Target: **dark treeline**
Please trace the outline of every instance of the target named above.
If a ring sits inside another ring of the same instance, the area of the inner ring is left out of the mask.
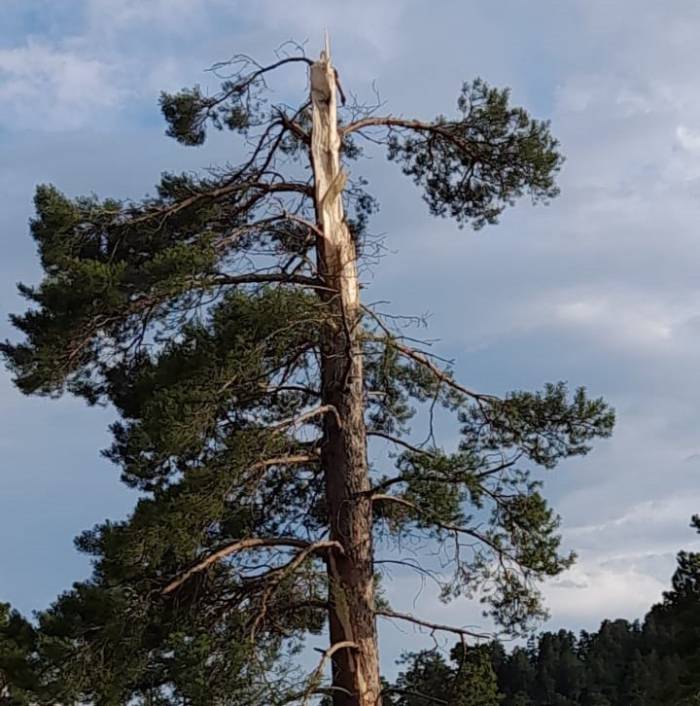
[[[433,703],[455,706],[633,706],[687,706],[700,703],[700,553],[680,552],[671,588],[641,621],[605,620],[597,632],[583,632],[578,636],[569,631],[546,632],[530,640],[526,646],[507,651],[500,642],[463,649],[461,645],[454,647],[449,660],[432,650],[406,656],[405,668],[391,689],[392,705],[397,706],[424,706]],[[700,531],[700,517],[695,517],[692,524]]]

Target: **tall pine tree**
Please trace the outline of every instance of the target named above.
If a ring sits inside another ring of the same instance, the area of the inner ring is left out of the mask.
[[[12,321],[26,339],[2,347],[21,391],[56,396],[67,391],[94,403],[110,402],[119,414],[107,456],[121,468],[123,481],[142,495],[128,521],[102,524],[79,538],[78,548],[95,556],[94,576],[65,594],[40,618],[47,680],[55,699],[118,703],[287,703],[325,694],[338,706],[381,703],[376,618],[401,620],[440,629],[419,616],[395,612],[375,595],[383,564],[375,561],[374,534],[396,541],[416,534],[449,548],[452,574],[441,577],[444,598],[479,595],[488,613],[507,630],[516,633],[542,612],[536,582],[569,567],[573,557],[559,553],[558,520],[529,474],[533,464],[551,468],[562,458],[587,453],[591,439],[610,435],[614,416],[604,403],[559,384],[497,398],[457,383],[450,369],[361,301],[358,267],[366,256],[367,222],[376,205],[351,163],[362,156],[361,143],[385,145],[388,157],[421,188],[430,212],[476,228],[496,222],[502,210],[524,194],[539,202],[556,196],[555,176],[562,161],[548,126],[509,104],[509,94],[477,80],[462,86],[455,115],[423,122],[337,104],[339,88],[327,46],[318,61],[291,54],[263,67],[242,56],[230,62],[220,93],[206,96],[198,87],[160,98],[169,135],[186,145],[201,145],[210,126],[241,135],[249,151],[243,163],[202,176],[165,174],[154,197],[138,202],[67,197],[53,186],[38,187],[31,227],[46,275],[38,287],[20,286],[31,307]],[[462,431],[457,449],[412,443],[410,421],[416,410],[439,405],[453,414]],[[328,631],[329,647],[302,688],[291,658],[309,633]],[[267,84],[277,70],[297,70],[300,87],[309,78],[310,91],[295,108],[271,102]],[[368,459],[367,438],[377,438],[395,450],[374,467]],[[333,666],[330,685],[323,679],[326,665]]]

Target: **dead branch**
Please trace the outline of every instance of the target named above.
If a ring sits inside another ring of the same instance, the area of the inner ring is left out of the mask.
[[[307,559],[309,555],[321,549],[327,549],[334,548],[343,553],[343,548],[341,544],[334,540],[323,540],[309,545],[296,554],[289,562],[268,572],[264,577],[257,577],[256,582],[262,581],[268,583],[264,590],[261,601],[261,608],[253,623],[250,633],[253,641],[260,624],[266,616],[268,603],[276,591],[283,580],[290,575]]]
[[[456,634],[463,638],[468,637],[476,639],[489,639],[494,636],[484,633],[478,633],[462,628],[456,626],[431,622],[418,618],[410,614],[397,612],[392,610],[385,609],[375,611],[376,616],[392,619],[402,620],[429,629],[433,635],[436,632],[447,632]]]
[[[244,212],[250,208],[262,198],[270,193],[297,193],[310,197],[314,195],[312,189],[306,184],[291,182],[274,183],[243,181],[237,180],[209,190],[197,193],[169,206],[154,209],[143,215],[118,223],[122,226],[133,226],[159,217],[163,219],[168,218],[200,201],[209,200],[215,200],[219,198],[237,192],[255,190],[259,191],[236,212]]]
[[[212,66],[210,70],[216,73],[225,66],[244,65],[255,65],[257,69],[246,75],[241,75],[243,71],[239,74],[240,78],[232,86],[230,90],[223,93],[219,96],[210,99],[207,106],[210,109],[215,107],[233,95],[240,94],[250,86],[259,78],[270,72],[287,64],[296,63],[304,63],[309,66],[313,64],[312,60],[304,56],[298,56],[286,57],[269,65],[263,66],[254,61],[251,57],[240,54],[227,61],[218,62]]]
[[[286,419],[271,427],[272,430],[279,430],[291,426],[297,426],[310,419],[328,413],[332,413],[336,418],[338,426],[342,428],[342,421],[336,408],[332,405],[320,405],[320,406],[299,415]]]
[[[342,649],[359,649],[358,644],[352,641],[346,640],[345,641],[337,642],[325,650],[319,663],[309,678],[309,685],[303,695],[302,706],[307,706],[309,699],[315,691],[319,684],[323,669],[327,661],[338,651]]]
[[[326,237],[325,233],[315,224],[312,222],[296,215],[285,212],[282,217],[284,218],[302,225],[319,238],[324,240]]]
[[[415,349],[400,343],[394,338],[389,345],[393,346],[399,353],[426,368],[441,382],[447,386],[463,394],[468,397],[478,401],[495,401],[499,399],[495,396],[473,391],[456,382],[452,376],[431,361],[428,356],[420,352]]]
[[[319,279],[312,277],[282,273],[253,273],[244,275],[235,275],[217,274],[213,281],[216,284],[235,286],[249,284],[261,284],[276,283],[298,285],[308,287],[315,289],[328,289]]]
[[[257,548],[264,548],[280,546],[301,548],[308,555],[309,553],[334,548],[341,552],[343,548],[337,541],[323,541],[311,543],[292,537],[274,537],[272,538],[250,538],[239,540],[221,547],[170,582],[162,591],[163,595],[169,594],[176,590],[192,576],[203,571],[215,563],[229,556],[242,551]]]
[[[479,401],[492,400],[498,400],[495,396],[478,393],[457,383],[451,375],[431,361],[428,355],[400,342],[396,336],[373,310],[363,304],[362,308],[365,313],[369,314],[386,335],[385,337],[376,337],[371,339],[393,347],[404,356],[425,367],[441,382],[472,399]]]
[[[436,458],[436,454],[411,444],[400,438],[378,430],[368,430],[366,435],[385,439],[393,443],[399,445],[416,454],[427,456],[434,458]]]

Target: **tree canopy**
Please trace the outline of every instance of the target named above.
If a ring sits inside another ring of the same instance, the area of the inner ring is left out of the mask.
[[[560,382],[499,397],[475,391],[455,380],[452,367],[361,300],[356,266],[369,256],[371,215],[377,206],[360,172],[363,147],[380,145],[421,190],[431,213],[476,228],[495,223],[503,210],[523,195],[544,202],[556,195],[555,177],[562,160],[548,125],[509,103],[509,93],[478,80],[466,83],[458,94],[456,114],[423,121],[388,115],[351,103],[336,107],[337,77],[327,50],[318,61],[290,54],[264,67],[243,56],[228,63],[220,92],[208,96],[200,87],[160,97],[169,135],[185,145],[200,145],[211,127],[234,132],[249,150],[243,162],[202,175],[164,174],[155,196],[136,201],[67,196],[52,185],[38,186],[31,229],[45,275],[37,286],[19,286],[30,307],[12,321],[25,338],[1,346],[19,389],[31,395],[77,394],[91,404],[111,404],[117,415],[107,456],[119,467],[123,481],[141,494],[132,515],[125,522],[103,522],[77,539],[78,548],[94,557],[94,574],[65,593],[39,618],[42,680],[53,702],[220,704],[282,704],[328,695],[335,704],[377,704],[380,686],[375,623],[379,617],[434,627],[422,617],[395,612],[376,592],[391,562],[411,563],[401,552],[402,539],[419,537],[442,548],[448,573],[435,573],[444,601],[464,595],[482,601],[485,610],[507,633],[520,634],[544,613],[536,583],[569,567],[574,556],[560,550],[559,521],[532,475],[533,467],[553,468],[560,460],[587,453],[594,439],[611,435],[614,417],[606,404]],[[452,449],[416,441],[416,427],[437,405],[453,416],[461,437]],[[330,643],[317,668],[304,678],[293,663],[307,635],[329,631]],[[267,85],[278,70],[297,70],[301,97],[296,107],[273,101]],[[472,657],[463,662],[464,674],[489,676]],[[368,437],[387,445],[375,459],[367,456]],[[379,560],[374,541],[392,548],[387,564]],[[479,635],[453,625],[465,640]],[[303,93],[309,70],[311,95]]]

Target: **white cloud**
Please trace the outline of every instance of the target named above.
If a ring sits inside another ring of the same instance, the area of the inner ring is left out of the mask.
[[[668,588],[668,580],[663,581],[631,567],[627,567],[615,570],[598,565],[587,565],[580,562],[576,567],[568,571],[560,578],[547,584],[543,590],[552,617],[549,623],[553,626],[575,626],[596,630],[602,618],[625,618],[630,620],[641,619],[653,603],[658,602],[663,591]]]
[[[568,292],[560,293],[552,292],[554,300],[551,305],[555,319],[558,324],[575,330],[581,335],[593,337],[599,344],[630,349],[639,352],[640,347],[667,347],[673,337],[674,323],[674,312],[664,308],[663,303],[650,301],[648,295],[640,292],[600,292],[590,291],[582,296]]]
[[[0,50],[0,100],[3,105],[0,123],[16,129],[75,129],[88,125],[98,116],[117,106],[126,93],[125,89],[117,86],[114,81],[115,69],[112,65],[35,41],[29,41],[25,46]]]

